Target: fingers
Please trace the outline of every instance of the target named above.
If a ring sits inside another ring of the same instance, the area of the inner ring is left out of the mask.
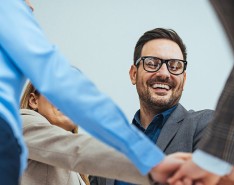
[[[222,178],[221,178],[218,184],[216,185],[233,185],[234,183],[234,181],[230,180],[227,176]]]
[[[176,173],[172,178],[168,179],[168,183],[171,185],[182,185],[180,184],[187,185],[193,185],[193,182],[196,185],[214,185],[218,184],[220,177],[215,175],[209,174],[203,177],[196,179],[192,179],[185,177],[186,176],[182,173],[178,173],[178,174]]]
[[[182,185],[180,184],[189,185],[193,185],[191,184],[200,185],[215,185],[219,182],[220,176],[210,173],[197,165],[191,160],[191,156],[190,154],[182,153],[177,153],[170,156],[172,157],[181,159],[185,159],[184,164],[178,169],[172,177],[168,178],[167,183],[169,183],[171,185]],[[186,160],[187,157],[188,160]]]
[[[165,158],[162,162],[152,169],[150,173],[153,179],[154,180],[159,182],[164,183],[167,181],[168,177],[172,175],[184,162],[183,160],[172,157],[165,157]]]
[[[193,185],[204,185],[204,183],[200,182],[195,182],[195,184]]]
[[[189,178],[184,178],[183,181],[184,185],[192,185],[193,183],[191,179]]]
[[[183,178],[185,179],[182,179],[178,181],[177,181],[173,184],[171,185],[193,185],[193,184],[192,180],[188,178]]]
[[[206,177],[202,178],[204,185],[214,185],[218,184],[218,183],[220,179],[220,177],[212,174],[208,174]]]
[[[172,185],[184,185],[182,181],[177,181],[177,182]]]
[[[174,184],[175,182],[179,182],[179,180],[183,178],[185,174],[183,172],[183,167],[182,167],[177,171],[176,171],[174,175],[167,180],[168,183],[170,184]]]

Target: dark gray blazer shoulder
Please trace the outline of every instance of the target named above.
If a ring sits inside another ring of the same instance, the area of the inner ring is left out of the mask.
[[[181,104],[178,104],[177,108],[175,110],[168,119],[163,127],[159,137],[156,144],[167,154],[173,153],[176,152],[193,152],[198,146],[198,142],[200,141],[202,134],[208,123],[212,120],[214,112],[213,110],[207,110],[209,109],[199,111],[195,111],[191,110],[187,111]]]
[[[174,111],[170,116],[164,125],[162,129],[156,144],[157,144],[164,153],[169,154],[176,152],[193,152],[198,146],[198,144],[202,136],[202,134],[208,123],[212,120],[214,111],[206,109],[206,110],[197,111],[191,110],[187,111],[180,103]],[[90,177],[91,185],[114,185],[114,180],[96,177]]]

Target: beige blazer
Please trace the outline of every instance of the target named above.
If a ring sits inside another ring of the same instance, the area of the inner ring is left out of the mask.
[[[23,121],[23,134],[29,151],[28,162],[28,167],[21,180],[21,185],[83,185],[83,181],[77,172],[81,173],[123,180],[138,184],[149,184],[147,177],[142,176],[130,162],[123,155],[86,134],[73,134],[49,123],[48,120],[38,113],[32,110],[21,109],[21,113]]]

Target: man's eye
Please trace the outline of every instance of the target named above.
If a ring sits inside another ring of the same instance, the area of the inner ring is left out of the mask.
[[[160,66],[160,61],[155,60],[151,59],[149,59],[145,61],[146,65],[151,68],[156,68]]]
[[[170,70],[174,71],[179,70],[183,68],[183,65],[181,61],[175,61],[177,60],[173,61],[170,61],[169,66]]]

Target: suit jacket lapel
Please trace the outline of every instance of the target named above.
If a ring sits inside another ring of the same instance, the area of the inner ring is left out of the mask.
[[[177,132],[179,128],[182,123],[187,112],[187,110],[180,104],[179,103],[177,107],[168,119],[164,125],[162,129],[156,144],[157,144],[160,149],[164,151],[165,151],[168,145],[172,139],[173,139]]]

